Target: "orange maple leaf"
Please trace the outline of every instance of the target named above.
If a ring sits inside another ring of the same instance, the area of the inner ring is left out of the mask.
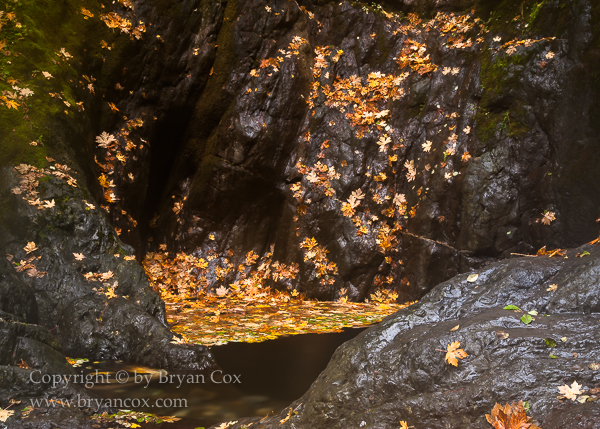
[[[448,345],[446,352],[445,360],[450,364],[457,367],[458,365],[458,359],[463,359],[469,355],[463,350],[459,348],[461,343],[455,340],[453,343]],[[437,349],[435,350],[441,351],[445,351]]]
[[[497,403],[495,405],[492,410],[491,414],[486,414],[486,420],[496,429],[542,429],[532,423],[528,423],[531,418],[526,415],[526,411],[521,400],[519,403],[505,404],[504,407]]]
[[[84,8],[81,8],[81,12],[84,16],[84,19],[86,19],[94,17],[94,14],[92,13],[88,10]]]

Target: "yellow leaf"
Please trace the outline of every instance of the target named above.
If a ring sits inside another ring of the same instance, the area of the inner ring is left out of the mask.
[[[109,188],[109,183],[106,176],[103,174],[97,178],[101,187],[105,188]]]
[[[13,100],[8,100],[5,102],[8,108],[11,109],[9,108],[17,109],[17,108],[19,105],[20,104]]]
[[[92,18],[94,15],[88,10],[82,7],[81,12],[84,16],[84,19]]]

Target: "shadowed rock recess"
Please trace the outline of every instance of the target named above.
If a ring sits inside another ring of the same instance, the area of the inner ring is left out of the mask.
[[[4,46],[0,134],[0,406],[31,397],[65,398],[90,395],[76,386],[55,389],[28,381],[32,370],[50,374],[73,372],[63,356],[114,359],[161,368],[200,369],[216,365],[207,347],[178,342],[166,324],[164,306],[139,264],[147,253],[165,244],[167,251],[211,255],[211,266],[242,263],[248,251],[299,267],[297,277],[266,281],[273,288],[299,291],[311,298],[364,300],[381,288],[398,292],[400,302],[421,299],[340,348],[311,389],[280,416],[253,422],[253,428],[397,428],[403,419],[416,428],[486,427],[485,416],[496,402],[529,401],[530,413],[544,429],[600,426],[598,402],[558,401],[558,386],[575,381],[591,389],[600,384],[599,373],[586,365],[600,361],[598,253],[594,245],[569,251],[569,258],[514,258],[515,254],[535,254],[538,249],[575,248],[597,237],[600,212],[600,5],[593,0],[388,0],[376,3],[316,0],[123,0],[107,6],[96,0],[22,1],[6,6],[21,24],[3,14],[3,31],[11,31]],[[32,414],[33,423],[8,421],[17,427],[86,427],[90,411],[78,410]],[[457,340],[469,355],[452,368],[438,350]],[[238,280],[235,270],[221,276],[207,276],[203,287],[210,291]],[[511,304],[540,313],[528,326],[504,306]],[[34,95],[17,95],[19,85],[33,90]],[[465,280],[473,272],[480,274],[476,283]],[[558,343],[548,349],[547,337]],[[501,340],[496,330],[510,334]]]

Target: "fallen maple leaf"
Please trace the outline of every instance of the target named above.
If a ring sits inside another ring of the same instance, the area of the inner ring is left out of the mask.
[[[83,254],[79,253],[73,253],[74,256],[77,261],[80,261],[84,259],[86,257]]]
[[[14,411],[12,410],[0,409],[0,421],[2,422],[6,422],[7,419],[14,414]]]
[[[457,367],[458,365],[458,359],[463,359],[469,355],[462,349],[458,348],[460,346],[460,342],[456,341],[447,346],[445,360],[450,364]],[[443,352],[444,350],[435,349]]]
[[[19,110],[17,108],[19,105],[19,103],[18,103],[13,100],[7,100],[5,103],[9,109],[11,108]]]
[[[113,273],[112,271],[108,271],[108,272],[100,274],[102,281],[106,281],[112,278],[114,274]]]
[[[216,292],[217,296],[221,296],[219,297],[225,296],[228,292],[228,290],[224,287],[222,286],[218,288],[217,287]]]
[[[109,287],[105,292],[105,296],[109,299],[113,298],[117,298],[117,296],[114,292],[114,288]]]
[[[103,133],[101,135],[96,137],[96,142],[98,145],[98,147],[104,148],[108,148],[109,144],[116,141],[115,137],[112,135],[105,132],[101,132]]]
[[[88,10],[84,8],[81,8],[81,12],[84,16],[84,19],[86,19],[94,17],[93,13],[92,13]]]
[[[579,389],[583,386],[579,385],[575,380],[570,387],[566,384],[558,387],[560,393],[561,393],[568,399],[575,401],[577,396],[578,395],[582,393],[583,392]]]
[[[24,248],[24,249],[26,252],[28,254],[38,249],[35,243],[33,242],[28,242],[28,243]]]
[[[532,419],[526,415],[526,410],[521,400],[519,403],[505,404],[504,407],[497,403],[495,405],[492,410],[491,414],[486,414],[486,420],[496,429],[541,429],[534,424],[528,421]]]
[[[552,221],[556,220],[555,213],[551,211],[546,211],[548,212],[543,213],[543,216],[541,220],[541,223],[545,225],[550,225]]]

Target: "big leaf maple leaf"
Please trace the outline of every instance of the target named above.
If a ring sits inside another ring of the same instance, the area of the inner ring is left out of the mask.
[[[518,403],[508,404],[508,403],[502,406],[498,403],[496,403],[492,410],[491,414],[486,414],[487,421],[496,429],[541,429],[534,424],[528,422],[532,419],[526,415],[526,410],[523,405],[522,400]]]
[[[575,380],[570,387],[566,384],[558,387],[560,393],[561,393],[568,399],[575,401],[577,396],[578,395],[582,393],[581,388],[583,386],[579,385]]]
[[[458,365],[458,359],[463,359],[469,355],[463,350],[459,348],[460,346],[460,342],[456,341],[447,346],[447,350],[445,360],[450,364],[457,367]]]

